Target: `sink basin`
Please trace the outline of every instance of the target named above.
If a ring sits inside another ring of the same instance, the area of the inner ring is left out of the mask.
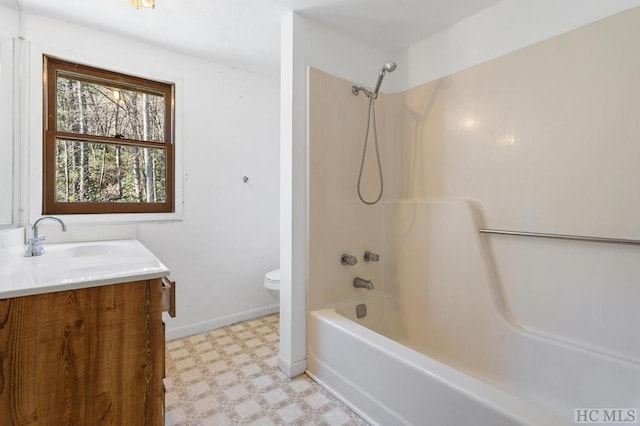
[[[136,240],[120,240],[114,241],[56,244],[45,244],[45,252],[42,256],[23,257],[24,247],[16,247],[8,249],[0,249],[0,299],[4,298],[104,285],[156,278],[168,275],[169,271],[149,250]]]
[[[83,246],[77,246],[66,248],[62,248],[53,252],[52,254],[57,257],[83,257],[102,256],[106,256],[113,253],[113,251],[118,248],[111,245],[101,244],[95,244],[97,245]]]
[[[98,243],[86,244],[68,246],[64,244],[45,246],[45,252],[44,257],[57,259],[66,258],[93,257],[98,256],[107,256],[113,254],[118,255],[118,254],[122,255],[124,251],[131,248],[123,244],[115,242],[116,243],[109,243],[102,242]]]

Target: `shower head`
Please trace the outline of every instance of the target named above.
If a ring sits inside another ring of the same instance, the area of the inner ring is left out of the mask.
[[[382,71],[391,72],[392,72],[397,68],[397,64],[393,61],[389,61],[383,66]]]
[[[373,97],[377,97],[383,79],[386,73],[392,72],[397,68],[397,64],[393,61],[388,61],[382,68],[379,73],[379,75],[376,84],[372,93]]]
[[[369,91],[363,87],[354,85],[352,87],[352,91],[353,95],[358,95],[360,91],[364,92],[367,97],[371,99],[376,99],[378,95],[381,84],[384,77],[387,73],[392,72],[397,68],[397,64],[393,61],[386,62],[380,70],[376,84],[373,90]]]

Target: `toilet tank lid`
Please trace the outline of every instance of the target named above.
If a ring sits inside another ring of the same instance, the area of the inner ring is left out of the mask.
[[[276,269],[266,273],[265,277],[268,281],[275,282],[280,282],[280,269]]]

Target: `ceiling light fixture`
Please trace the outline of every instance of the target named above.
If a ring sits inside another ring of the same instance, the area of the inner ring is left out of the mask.
[[[155,8],[155,0],[127,0],[130,4],[136,7],[136,9],[145,8]]]

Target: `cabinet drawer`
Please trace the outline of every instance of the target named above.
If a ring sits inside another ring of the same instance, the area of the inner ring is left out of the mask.
[[[171,317],[176,317],[175,298],[175,289],[176,283],[167,277],[162,277],[162,304],[163,312],[168,312]]]

